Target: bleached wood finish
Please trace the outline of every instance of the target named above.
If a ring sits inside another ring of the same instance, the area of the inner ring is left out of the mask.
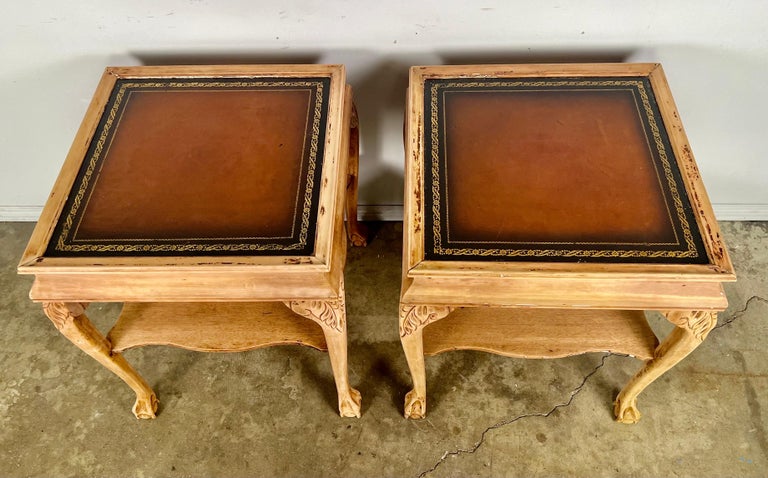
[[[719,226],[716,220],[707,194],[690,146],[661,65],[657,65],[649,75],[650,82],[656,93],[657,102],[676,156],[678,165],[682,172],[687,191],[709,255],[711,262],[723,271],[730,271],[733,275],[733,267],[726,248],[722,240]]]
[[[420,418],[426,414],[426,381],[423,354],[468,348],[515,356],[554,357],[589,351],[618,351],[615,347],[626,347],[625,352],[651,360],[620,394],[616,404],[616,417],[627,424],[638,420],[636,397],[646,386],[692,351],[701,341],[727,303],[721,284],[736,278],[661,66],[657,64],[603,64],[420,66],[411,68],[406,110],[405,141],[405,180],[403,269],[400,305],[401,340],[415,385],[405,398],[405,417]],[[446,78],[625,77],[631,75],[649,78],[686,189],[708,258],[708,264],[654,264],[458,261],[425,260],[425,196],[432,190],[424,182],[424,80]],[[649,356],[656,341],[641,324],[639,312],[627,310],[662,310],[677,327]],[[576,318],[604,321],[590,328],[579,329]],[[487,308],[526,308],[519,310],[492,311],[502,319],[493,320]],[[546,320],[554,315],[554,323]]]
[[[426,414],[426,380],[423,341],[423,330],[426,325],[446,317],[452,310],[450,307],[438,306],[404,304],[400,303],[399,326],[401,341],[411,374],[414,388],[408,392],[405,398],[404,417],[416,419],[424,418]]]
[[[723,242],[677,111],[660,65],[655,63],[602,63],[598,64],[531,64],[509,65],[423,66],[413,66],[410,71],[408,97],[406,109],[405,148],[404,254],[407,279],[423,273],[431,276],[437,267],[444,276],[466,277],[465,272],[470,272],[473,276],[486,277],[490,274],[506,275],[526,272],[526,278],[552,278],[554,273],[578,274],[581,278],[607,279],[611,280],[629,273],[640,279],[658,280],[670,277],[685,278],[686,282],[695,281],[724,282],[735,281],[735,273]],[[697,208],[697,220],[702,231],[712,231],[706,234],[705,245],[711,263],[706,265],[585,263],[572,265],[537,263],[506,263],[455,261],[441,266],[432,261],[424,261],[424,196],[430,189],[425,188],[423,175],[424,147],[422,143],[424,123],[424,80],[439,78],[514,78],[537,77],[574,77],[648,76],[654,89],[665,125],[676,157],[685,159],[678,161],[691,203]]]
[[[558,63],[556,64],[499,64],[475,65],[427,66],[415,66],[411,68],[411,77],[448,78],[506,78],[591,76],[595,77],[608,76],[647,76],[659,66],[655,63]],[[413,87],[415,82],[411,82],[409,86]]]
[[[348,384],[346,323],[343,278],[347,239],[344,229],[345,209],[355,214],[357,193],[358,132],[351,90],[345,83],[345,73],[342,65],[239,65],[231,66],[107,67],[18,268],[19,273],[36,276],[30,294],[33,301],[44,302],[46,313],[65,336],[125,381],[138,394],[134,412],[137,418],[154,418],[157,405],[155,394],[118,352],[127,349],[153,343],[210,351],[232,351],[279,344],[302,344],[329,351],[342,416],[360,416],[360,394]],[[217,256],[177,257],[140,256],[122,257],[45,257],[45,252],[116,81],[122,78],[171,78],[329,77],[330,81],[323,165],[320,179],[314,253],[304,256]],[[81,304],[96,301],[126,302],[124,312],[107,339],[89,323]],[[365,231],[352,219],[349,230],[354,243],[365,244]]]
[[[226,272],[226,267],[206,273],[202,271],[183,273],[174,270],[167,272],[148,272],[140,275],[135,272],[115,273],[103,273],[89,272],[85,273],[43,274],[36,276],[30,295],[35,300],[73,300],[113,302],[132,301],[143,301],[150,297],[156,302],[161,301],[184,302],[192,297],[200,301],[252,301],[256,299],[281,301],[292,297],[329,298],[337,295],[327,274],[306,274],[276,275],[271,283],[269,274]]]
[[[426,417],[426,379],[422,332],[424,330],[420,328],[410,334],[401,336],[401,341],[405,354],[411,375],[413,387],[405,396],[404,413],[404,418],[419,419]]]
[[[357,220],[358,198],[359,156],[359,120],[356,108],[352,100],[352,92],[351,87],[347,86],[347,93],[348,102],[351,103],[349,137],[348,142],[349,146],[348,173],[346,184],[346,207],[347,229],[348,238],[352,244],[359,247],[366,245],[366,239],[367,233],[364,226]]]
[[[295,313],[311,320],[320,325],[325,337],[337,388],[338,404],[341,417],[360,417],[361,411],[361,393],[350,386],[348,382],[347,339],[347,330],[344,286],[342,281],[338,298],[331,300],[293,300],[285,304]]]
[[[136,393],[136,400],[132,410],[137,419],[154,419],[158,404],[158,400],[155,394],[146,382],[132,367],[121,354],[112,350],[110,342],[94,327],[84,312],[88,304],[80,303],[44,302],[43,308],[46,315],[61,333],[79,348],[121,378]]]
[[[652,359],[658,340],[648,324],[642,311],[607,310],[585,310],[498,308],[459,308],[443,319],[426,326],[423,333],[425,354],[432,355],[452,350],[475,350],[521,358],[557,358],[592,352],[608,352],[634,356],[643,360]]]
[[[188,303],[126,303],[118,320],[106,337],[114,352],[122,352],[129,349],[149,345],[164,345],[205,352],[235,352],[276,345],[305,345],[320,350],[327,350],[324,336],[319,326],[298,316],[281,302],[233,303],[222,302],[218,303],[192,302]]]
[[[638,422],[641,415],[637,407],[637,397],[648,385],[691,353],[694,349],[700,345],[717,323],[717,313],[706,311],[674,311],[665,314],[667,319],[677,326],[656,350],[653,359],[647,362],[641,370],[633,377],[616,398],[614,411],[617,421],[629,424]]]
[[[402,293],[402,300],[411,303],[430,303],[463,306],[510,306],[533,307],[575,308],[654,309],[689,309],[695,306],[701,309],[723,310],[727,305],[727,300],[720,283],[706,282],[615,280],[583,278],[542,278],[535,274],[529,279],[516,279],[479,277],[432,277],[414,276],[410,286]]]

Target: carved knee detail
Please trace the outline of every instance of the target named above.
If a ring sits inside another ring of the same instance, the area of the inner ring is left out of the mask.
[[[295,300],[283,302],[285,305],[295,313],[316,322],[323,327],[328,327],[339,332],[344,331],[346,326],[345,321],[345,292],[343,280],[339,292],[339,298],[326,300]]]
[[[340,332],[344,330],[345,324],[345,319],[343,311],[343,303],[340,301],[328,300],[330,301],[293,301],[285,302],[285,305],[297,314],[314,321],[322,326],[326,326]]]
[[[68,303],[60,302],[46,302],[42,304],[45,315],[53,322],[57,329],[61,330],[68,323],[70,323],[79,316],[83,315],[88,304],[75,302]]]
[[[717,320],[717,313],[708,311],[669,311],[664,314],[668,321],[681,328],[688,330],[697,340],[702,341],[706,338],[709,332],[716,326]]]
[[[413,305],[401,304],[400,309],[400,336],[404,337],[413,333],[418,329],[447,316],[454,308],[446,306]]]

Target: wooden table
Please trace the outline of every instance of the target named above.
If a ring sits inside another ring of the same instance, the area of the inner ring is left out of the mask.
[[[36,276],[30,294],[63,335],[126,382],[137,393],[133,412],[137,418],[155,418],[157,396],[120,352],[144,345],[171,345],[199,351],[240,351],[268,345],[299,344],[329,351],[342,416],[360,416],[360,394],[348,384],[346,320],[343,269],[347,250],[344,229],[345,200],[350,239],[359,246],[366,242],[356,223],[357,177],[357,120],[343,67],[318,65],[269,66],[141,67],[107,68],[19,266],[19,272]],[[124,302],[122,313],[110,332],[104,337],[84,314],[88,302]]]
[[[425,355],[460,349],[473,349],[515,357],[552,358],[597,351],[634,355],[646,363],[616,397],[616,420],[630,424],[641,418],[635,400],[644,388],[696,348],[716,324],[716,314],[728,305],[721,283],[736,278],[660,64],[566,64],[412,67],[407,109],[404,261],[399,323],[401,339],[415,386],[405,399],[405,417],[420,418],[426,414]],[[660,310],[677,328],[660,344],[644,318],[644,310]]]

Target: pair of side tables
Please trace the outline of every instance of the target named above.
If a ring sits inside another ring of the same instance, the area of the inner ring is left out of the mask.
[[[638,421],[637,394],[700,344],[716,323],[716,313],[728,306],[721,284],[736,278],[660,65],[654,64],[562,64],[412,67],[406,112],[403,280],[400,302],[399,331],[414,387],[405,398],[405,417],[420,418],[426,414],[425,355],[460,349],[480,350],[514,357],[549,358],[599,351],[633,355],[646,363],[619,394],[614,405],[617,421]],[[365,245],[365,234],[357,218],[358,121],[342,65],[200,66],[107,68],[19,266],[19,273],[35,275],[30,295],[64,336],[126,382],[137,395],[133,411],[137,418],[155,418],[158,398],[122,355],[124,350],[147,345],[169,345],[202,351],[239,351],[277,344],[301,344],[328,351],[337,388],[340,415],[360,417],[361,396],[348,382],[344,268],[347,244]],[[125,303],[113,328],[104,336],[89,322],[84,309],[93,301]],[[660,310],[677,328],[660,344],[645,319],[644,310]]]

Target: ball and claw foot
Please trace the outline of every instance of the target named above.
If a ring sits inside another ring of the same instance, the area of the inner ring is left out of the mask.
[[[137,398],[132,410],[137,419],[155,419],[158,406],[158,400],[155,394],[153,393],[147,397],[137,397]]]
[[[349,396],[339,400],[339,411],[341,417],[352,417],[361,418],[361,395],[358,390],[351,388],[349,390]]]
[[[350,240],[355,247],[363,247],[367,245],[366,236],[362,233],[357,231],[350,234]],[[358,225],[358,228],[361,228],[363,226]]]
[[[615,412],[616,421],[626,424],[633,424],[638,422],[641,418],[641,414],[637,408],[637,402],[636,398],[623,402],[620,397],[615,400],[614,414]]]
[[[412,390],[407,393],[405,398],[404,415],[406,419],[421,419],[425,418],[426,412],[426,398],[417,396],[415,390]]]
[[[355,221],[348,222],[347,227],[348,234],[348,238],[352,245],[356,247],[365,247],[367,244],[367,238],[369,235],[369,231],[366,225],[362,223]]]

